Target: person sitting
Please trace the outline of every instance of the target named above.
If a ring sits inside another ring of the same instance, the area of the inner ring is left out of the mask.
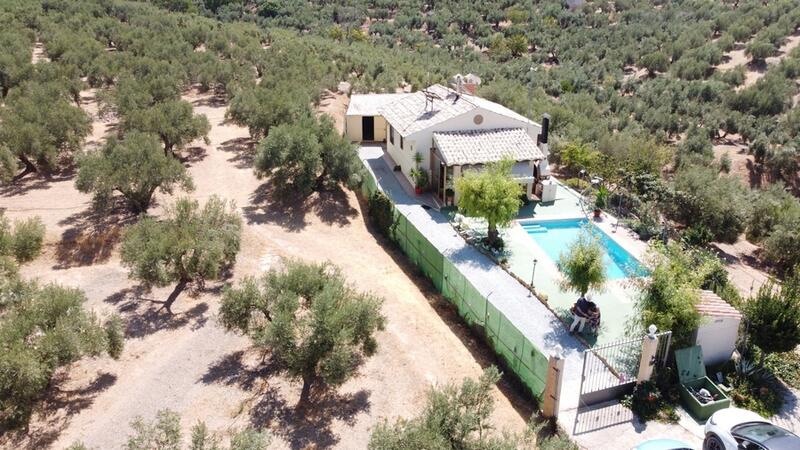
[[[574,333],[577,327],[578,332],[582,332],[585,325],[590,316],[590,305],[594,305],[591,301],[591,294],[587,294],[586,296],[581,296],[570,310],[573,316],[573,322],[569,328],[570,333]]]

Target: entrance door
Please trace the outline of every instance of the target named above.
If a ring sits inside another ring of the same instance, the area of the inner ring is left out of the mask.
[[[362,116],[362,141],[374,141],[374,116]]]

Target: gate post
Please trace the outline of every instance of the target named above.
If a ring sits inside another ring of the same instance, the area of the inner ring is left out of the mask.
[[[557,417],[559,408],[561,388],[562,382],[564,365],[565,361],[560,355],[551,355],[549,359],[547,377],[543,397],[542,415],[545,417]]]
[[[656,335],[657,330],[656,326],[651,324],[648,328],[648,334],[642,339],[642,348],[637,379],[637,384],[650,379],[654,370],[655,358],[657,352],[659,339]]]

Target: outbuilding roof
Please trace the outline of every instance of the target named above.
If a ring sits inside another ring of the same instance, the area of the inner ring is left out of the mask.
[[[501,160],[507,158],[517,161],[536,160],[544,159],[544,155],[527,132],[521,128],[505,128],[499,129],[435,132],[433,134],[433,139],[446,165],[482,164]]]
[[[695,309],[703,316],[714,317],[722,317],[741,318],[742,316],[738,310],[726,302],[713,292],[706,290],[699,290],[700,301],[695,305]]]
[[[351,96],[346,115],[355,116],[376,116],[380,115],[379,109],[385,105],[402,99],[410,95],[409,93],[387,93],[383,94],[354,94]]]

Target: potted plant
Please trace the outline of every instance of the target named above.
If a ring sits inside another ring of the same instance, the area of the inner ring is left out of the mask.
[[[448,178],[446,183],[445,190],[445,205],[454,205],[454,196],[455,192],[453,184],[452,178]]]
[[[417,168],[413,170],[411,175],[415,182],[415,193],[420,196],[428,186],[429,180],[427,171],[423,170]]]
[[[594,218],[600,218],[601,213],[602,209],[607,206],[607,201],[609,193],[605,186],[600,186],[597,191],[595,195],[595,199]]]

